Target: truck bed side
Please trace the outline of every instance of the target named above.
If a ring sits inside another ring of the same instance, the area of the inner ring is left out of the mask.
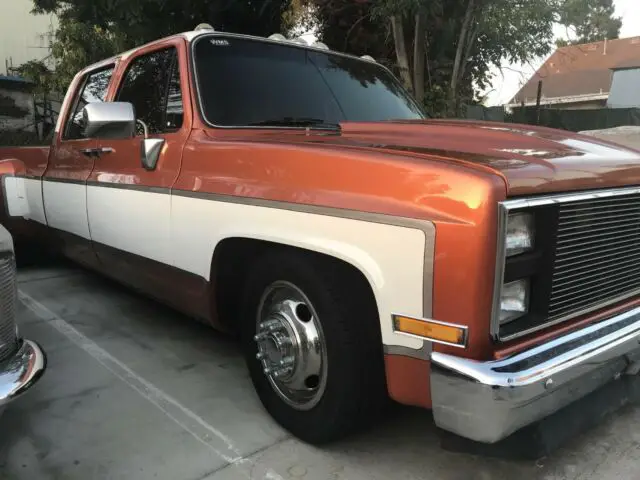
[[[41,180],[47,166],[50,152],[50,146],[22,146],[20,147],[0,147],[0,200],[2,207],[0,211],[0,222],[19,240],[33,234],[38,225],[34,224],[46,225],[42,192],[42,185]]]

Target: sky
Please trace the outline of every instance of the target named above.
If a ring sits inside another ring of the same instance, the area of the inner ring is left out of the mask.
[[[506,103],[517,93],[520,88],[542,64],[546,58],[541,58],[529,65],[522,65],[505,63],[501,69],[496,69],[494,78],[491,87],[486,91],[487,97],[486,105],[500,105]],[[620,33],[620,38],[636,36],[640,36],[640,0],[614,0],[615,14],[622,18],[622,27]],[[555,34],[559,37],[564,36],[564,28],[558,28]]]

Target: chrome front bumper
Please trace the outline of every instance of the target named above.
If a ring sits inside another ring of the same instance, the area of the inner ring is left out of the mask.
[[[18,351],[8,359],[0,363],[0,410],[12,401],[27,391],[42,375],[46,368],[46,355],[38,344],[29,340],[22,340]]]
[[[479,442],[494,443],[508,436],[512,433],[551,414],[625,374],[634,375],[640,371],[640,307],[502,360],[480,362],[435,352],[431,356],[431,386],[434,420],[440,428]]]

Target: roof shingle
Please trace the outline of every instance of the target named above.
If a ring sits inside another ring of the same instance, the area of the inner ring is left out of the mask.
[[[610,89],[612,76],[612,69],[635,63],[640,63],[640,36],[578,45],[574,45],[558,48],[546,61],[513,98],[509,103],[513,104],[536,99],[538,83],[542,79],[542,92],[543,98],[552,98],[569,96],[608,93]]]

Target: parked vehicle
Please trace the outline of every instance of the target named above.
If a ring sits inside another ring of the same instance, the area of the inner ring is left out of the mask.
[[[46,357],[44,352],[37,342],[21,338],[16,322],[17,291],[16,270],[13,240],[8,230],[0,224],[0,414],[2,414],[7,405],[25,393],[41,378],[46,368]]]
[[[76,75],[66,95],[51,148],[1,148],[0,169],[7,224],[19,241],[37,239],[54,245],[66,256],[219,328],[239,331],[252,381],[264,406],[279,423],[304,440],[317,443],[333,440],[369,422],[388,396],[398,402],[432,409],[437,426],[478,442],[496,442],[633,370],[627,360],[639,352],[640,314],[639,240],[640,152],[570,132],[521,125],[429,119],[388,70],[371,59],[352,56],[278,37],[260,38],[216,32],[206,28],[162,39],[88,67]]]

